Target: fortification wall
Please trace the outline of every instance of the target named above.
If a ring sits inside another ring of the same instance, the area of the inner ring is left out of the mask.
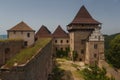
[[[33,57],[29,62],[24,65],[20,66],[17,66],[11,69],[1,69],[0,75],[0,79],[5,80],[47,80],[48,76],[51,72],[52,68],[52,51],[51,53],[52,47],[52,42],[49,43],[43,48],[39,51],[37,55]]]
[[[23,47],[23,41],[21,40],[8,40],[4,41],[0,41],[0,65],[1,67],[4,63],[5,64],[6,61],[8,60],[20,51]]]

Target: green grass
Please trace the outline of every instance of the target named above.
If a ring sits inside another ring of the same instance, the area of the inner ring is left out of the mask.
[[[36,42],[34,46],[35,47],[31,47],[21,50],[20,53],[19,53],[16,55],[11,59],[4,65],[4,68],[9,68],[13,67],[16,62],[18,64],[16,65],[21,65],[26,63],[26,62],[32,58],[32,56],[36,55],[38,51],[51,41],[51,39],[49,38],[45,39],[41,39]]]

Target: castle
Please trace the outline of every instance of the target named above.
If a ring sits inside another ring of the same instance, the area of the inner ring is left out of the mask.
[[[69,33],[66,33],[60,26],[60,24],[57,28],[53,33],[52,35],[51,32],[44,26],[42,26],[40,30],[36,33],[36,37],[38,38],[51,37],[53,38],[53,53],[55,53],[59,50],[63,50],[63,51],[67,49],[68,48],[70,48],[70,55],[72,59],[73,52],[76,52],[78,54],[77,61],[81,61],[85,63],[86,64],[92,64],[97,63],[101,60],[104,60],[104,38],[101,32],[100,31],[101,27],[101,23],[92,18],[92,17],[84,6],[82,6],[75,17],[71,23],[67,25],[67,29]]]
[[[16,48],[18,47],[18,51],[17,51],[13,53],[19,52],[22,48],[23,47],[30,47],[34,45],[36,41],[45,38],[50,38],[52,39],[47,47],[43,48],[43,50],[42,51],[38,52],[39,58],[34,60],[35,61],[30,61],[30,64],[32,65],[27,65],[27,66],[29,69],[33,67],[37,69],[32,70],[29,75],[33,74],[32,72],[36,71],[39,73],[36,74],[41,74],[37,71],[38,68],[38,67],[36,68],[35,64],[39,64],[39,67],[45,68],[40,64],[42,63],[46,65],[48,67],[44,69],[46,73],[40,75],[44,76],[43,78],[37,80],[46,80],[45,75],[47,78],[49,73],[50,75],[51,70],[45,70],[47,69],[50,67],[51,67],[52,56],[59,50],[65,51],[66,49],[70,48],[69,57],[70,55],[71,59],[73,58],[73,54],[75,53],[78,55],[76,59],[78,61],[82,62],[86,64],[93,64],[98,63],[99,65],[99,61],[104,60],[104,38],[101,32],[100,31],[101,27],[101,23],[97,21],[92,17],[84,6],[82,6],[75,17],[71,23],[67,25],[67,29],[69,33],[65,32],[61,27],[59,24],[58,26],[54,32],[52,33],[48,30],[46,26],[42,25],[40,29],[35,34],[35,31],[24,22],[23,21],[11,28],[12,29],[7,30],[9,40],[10,39],[17,39],[24,40],[20,42],[22,45],[19,44],[19,48],[18,46],[14,44],[14,42],[9,44],[12,44],[11,47],[7,48],[5,48],[5,52],[3,51],[2,55],[6,54],[6,57],[4,55],[4,58],[6,59],[1,58],[0,60],[4,62],[1,63],[0,61],[0,65],[5,64],[6,60],[8,60],[14,55],[9,56],[9,57],[7,56],[8,54],[12,47],[15,46],[14,48]],[[18,74],[16,74],[16,75],[20,77],[22,75],[21,70],[19,67],[18,69]],[[7,73],[3,71],[1,74],[9,74],[13,75],[11,76],[15,75],[13,72]],[[3,79],[8,80],[10,79],[4,75],[3,75]],[[38,60],[44,60],[41,63],[37,61]],[[50,53],[49,56],[50,57],[47,57],[47,53]],[[39,53],[44,57],[41,58]],[[47,58],[48,60],[47,62],[44,58]],[[21,68],[24,69],[25,69],[26,72],[27,68]],[[14,80],[19,80],[16,76],[16,79]],[[23,70],[24,74],[27,73]],[[20,78],[24,80],[24,77]],[[39,75],[36,77],[40,77],[41,76]],[[44,55],[41,53],[43,52],[44,54]],[[30,80],[34,80],[34,78],[33,79]],[[31,77],[35,77],[33,76],[32,76]],[[47,51],[48,48],[48,52]],[[33,65],[34,63],[34,67]],[[47,77],[46,75],[47,73]],[[38,62],[35,62],[36,61]],[[20,72],[19,70],[20,69]],[[6,58],[7,57],[7,59]]]

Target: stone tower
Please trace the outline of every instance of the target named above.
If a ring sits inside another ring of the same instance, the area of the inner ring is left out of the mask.
[[[58,26],[55,31],[54,31],[52,35],[53,39],[53,51],[54,55],[57,51],[66,51],[69,47],[69,37],[68,33],[67,33],[62,29],[60,25],[58,25]]]
[[[11,39],[20,39],[24,40],[24,46],[27,47],[33,45],[34,43],[35,30],[34,30],[30,27],[24,22],[23,21],[19,23],[13,27],[11,29],[7,30],[8,38]]]
[[[69,25],[68,23],[67,29],[69,32],[70,39],[70,43],[71,57],[74,51],[75,52],[78,54],[77,60],[85,62],[83,61],[85,61],[86,49],[86,43],[88,38],[92,33],[95,29],[101,29],[101,23],[97,21],[92,17],[84,6],[82,6],[73,20]]]

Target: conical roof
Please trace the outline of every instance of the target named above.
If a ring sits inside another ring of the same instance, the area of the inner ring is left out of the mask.
[[[100,22],[99,22],[92,18],[92,17],[89,13],[85,7],[86,6],[82,6],[73,20],[69,25],[72,24],[100,24]]]
[[[46,26],[42,25],[40,29],[38,31],[35,36],[39,38],[44,38],[47,37],[45,38],[49,37],[48,38],[53,36],[51,34],[51,33],[47,28]]]
[[[69,37],[67,33],[62,29],[60,25],[58,25],[58,27],[56,29],[53,33],[53,37],[58,38],[68,38]]]
[[[35,31],[30,27],[29,27],[26,23],[22,21],[22,22],[19,23],[7,31]]]

